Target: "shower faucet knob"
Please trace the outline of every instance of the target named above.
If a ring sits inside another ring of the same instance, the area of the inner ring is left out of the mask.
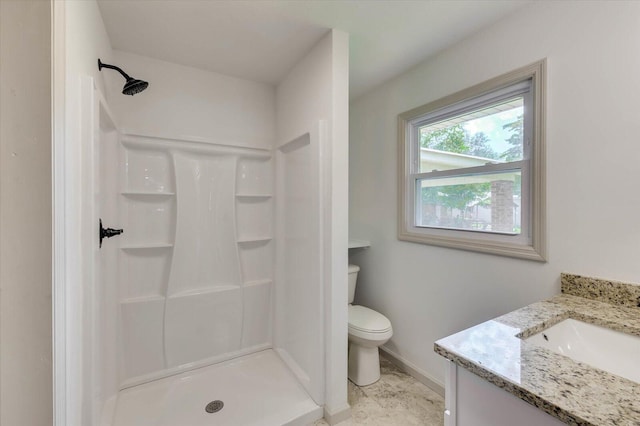
[[[110,238],[119,235],[123,233],[123,229],[104,228],[102,224],[102,220],[100,218],[99,223],[100,223],[99,227],[99,231],[100,247],[102,246],[102,242],[104,238]]]

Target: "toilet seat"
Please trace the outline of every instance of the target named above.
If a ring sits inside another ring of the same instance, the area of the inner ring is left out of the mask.
[[[379,334],[387,334],[391,329],[391,323],[385,316],[373,310],[363,306],[355,305],[349,305],[348,312],[348,323],[349,333],[358,334],[366,333]]]

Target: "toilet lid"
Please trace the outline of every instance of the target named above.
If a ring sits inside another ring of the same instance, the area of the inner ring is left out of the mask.
[[[350,328],[365,332],[387,332],[391,327],[391,323],[385,316],[373,310],[363,306],[355,305],[350,305],[348,310],[349,324],[349,328]]]

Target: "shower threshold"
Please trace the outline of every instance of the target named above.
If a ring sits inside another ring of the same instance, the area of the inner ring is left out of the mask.
[[[120,391],[117,397],[113,426],[187,426],[222,425],[245,426],[278,426],[282,425],[299,426],[307,425],[322,417],[322,408],[315,403],[275,352],[270,349],[140,385]]]

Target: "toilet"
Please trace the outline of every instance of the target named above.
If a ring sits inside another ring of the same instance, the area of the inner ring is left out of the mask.
[[[357,265],[349,265],[348,270],[349,299],[348,314],[348,336],[349,344],[348,367],[348,378],[359,386],[364,386],[377,382],[380,377],[379,347],[390,339],[393,333],[390,321],[383,315],[373,310],[363,306],[353,305],[357,276],[360,269]]]

